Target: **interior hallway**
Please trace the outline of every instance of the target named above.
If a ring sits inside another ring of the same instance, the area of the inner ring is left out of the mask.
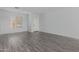
[[[20,32],[20,33],[6,34],[0,35],[0,51],[3,52],[75,52],[79,51],[79,40],[76,40],[72,38],[69,38],[57,35],[53,34],[46,33],[42,32],[32,32],[34,33],[26,32]]]

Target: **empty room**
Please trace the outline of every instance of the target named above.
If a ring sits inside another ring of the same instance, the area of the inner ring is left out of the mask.
[[[79,52],[79,7],[0,7],[0,52]]]

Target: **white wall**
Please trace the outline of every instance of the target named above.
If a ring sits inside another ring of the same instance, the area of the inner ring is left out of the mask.
[[[27,31],[27,25],[28,15],[23,14],[19,13],[10,12],[2,10],[0,10],[0,34],[2,34],[13,33],[18,32]],[[10,26],[10,22],[13,18],[14,19],[15,16],[18,16],[16,15],[24,17],[23,18],[23,23],[22,21],[23,25],[22,23],[22,28],[12,29]]]
[[[60,10],[58,10],[54,12],[55,11],[52,11],[40,16],[40,17],[41,31],[55,34],[66,36],[75,38],[79,38],[79,8],[63,8]]]

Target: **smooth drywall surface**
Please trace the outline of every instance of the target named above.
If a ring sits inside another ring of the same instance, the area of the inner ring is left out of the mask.
[[[2,10],[0,10],[0,34],[2,34],[13,33],[18,32],[27,31],[27,25],[28,15],[23,14],[19,13],[10,12]],[[22,16],[22,24],[21,28],[18,28],[14,29],[10,27],[11,23],[10,25],[11,20],[14,20],[16,16]]]
[[[66,36],[75,38],[79,38],[79,8],[63,8],[60,10],[58,10],[54,12],[52,11],[47,13],[42,16],[44,17],[40,17],[41,19],[40,18],[41,22],[40,20],[41,27],[41,31],[50,33],[55,34]]]

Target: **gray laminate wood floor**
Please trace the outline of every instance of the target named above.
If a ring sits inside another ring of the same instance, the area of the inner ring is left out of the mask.
[[[66,37],[53,34],[46,33],[42,32],[32,32],[34,33],[26,32],[20,32],[22,33],[18,33],[8,34],[0,35],[0,51],[3,52],[78,52],[79,50],[79,40],[71,38]]]

